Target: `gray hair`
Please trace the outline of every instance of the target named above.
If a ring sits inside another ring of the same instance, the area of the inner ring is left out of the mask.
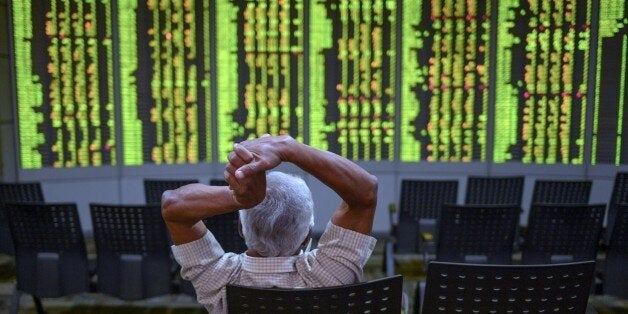
[[[311,192],[304,180],[299,177],[279,172],[269,172],[266,178],[267,182],[266,195],[264,200],[254,207],[247,210],[240,210],[240,219],[242,227],[242,231],[247,247],[266,257],[291,256],[298,250],[314,223],[313,210],[313,202]]]

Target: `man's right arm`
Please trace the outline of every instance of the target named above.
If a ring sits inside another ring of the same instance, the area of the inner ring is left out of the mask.
[[[244,165],[235,171],[237,179],[243,179],[251,175],[274,168],[281,162],[290,162],[314,176],[333,190],[340,196],[342,200],[332,217],[332,221],[335,225],[367,235],[371,233],[377,201],[377,179],[353,162],[334,153],[323,151],[301,143],[288,136],[266,136],[243,142],[236,149],[239,155],[251,154],[253,161]]]

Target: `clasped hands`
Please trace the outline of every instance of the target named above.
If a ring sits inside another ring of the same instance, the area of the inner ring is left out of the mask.
[[[283,161],[280,142],[291,138],[283,136],[281,137],[275,137],[268,135],[264,135],[261,137],[234,144],[234,150],[228,154],[228,163],[225,168],[224,177],[230,188],[233,192],[234,199],[239,205],[243,209],[251,208],[263,201],[266,193],[266,171],[274,168]]]

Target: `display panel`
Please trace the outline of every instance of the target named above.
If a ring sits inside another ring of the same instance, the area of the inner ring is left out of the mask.
[[[628,164],[628,123],[624,120],[628,113],[624,109],[628,102],[628,6],[625,1],[601,0],[599,10],[599,19],[597,47],[595,93],[595,104],[593,118],[592,153],[591,164]]]
[[[587,86],[589,81],[591,6],[592,1],[565,1],[561,0],[547,1],[506,1],[498,1],[498,22],[496,56],[496,81],[495,120],[493,160],[498,163],[510,161],[543,164],[582,164],[584,159],[586,107],[590,102]]]
[[[212,160],[212,147],[210,57],[210,17],[211,9],[208,1],[156,1],[117,0],[119,38],[120,78],[120,106],[122,122],[123,160],[125,165],[198,163]]]
[[[468,1],[464,0],[438,1],[423,1],[403,0],[402,63],[400,114],[400,160],[406,162],[426,161],[457,162],[486,161],[487,118],[489,102],[489,61],[491,22],[491,0]]]
[[[394,160],[396,65],[397,2],[381,0],[369,1],[352,1],[342,0],[337,2],[321,1],[311,1],[309,12],[309,132],[310,144],[316,147],[334,152],[354,160]]]
[[[117,164],[115,128],[111,5],[106,1],[91,2],[79,1],[16,1],[11,2],[12,39],[12,55],[16,96],[19,153],[19,164],[22,169],[39,169],[44,167],[65,168],[111,165]]]
[[[266,134],[279,135],[288,134],[300,141],[304,141],[304,70],[305,66],[304,47],[304,1],[223,1],[216,1],[216,12],[217,104],[218,160],[225,163],[234,143]]]

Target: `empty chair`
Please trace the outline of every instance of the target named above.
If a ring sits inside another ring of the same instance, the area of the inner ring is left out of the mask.
[[[133,206],[129,205],[116,205],[90,204],[91,215],[97,256],[96,274],[98,278],[97,285],[98,291],[126,300],[137,300],[170,293],[172,278],[170,252],[165,223],[162,218],[159,204]]]
[[[585,313],[587,306],[589,291],[593,278],[595,263],[590,261],[576,263],[549,265],[494,265],[462,264],[443,262],[431,262],[428,269],[425,296],[423,304],[423,313]]]
[[[576,181],[543,180],[542,180],[535,180],[534,189],[531,203],[534,204],[540,203],[551,204],[585,204],[589,203],[589,199],[591,192],[591,188],[592,182],[588,180]]]
[[[628,299],[628,204],[616,206],[616,218],[607,253],[604,283],[604,294],[616,296],[624,299]]]
[[[521,206],[523,193],[524,181],[524,176],[500,177],[488,177],[470,176],[467,180],[466,194],[465,199],[465,204],[472,204],[487,205],[491,204],[500,205],[516,205]]]
[[[525,241],[522,246],[522,264],[539,264],[571,262],[589,260],[595,260],[599,244],[604,216],[605,204],[591,205],[539,204],[533,204],[530,213],[527,231],[524,237]]]
[[[395,240],[394,247],[391,242],[386,243],[385,258],[386,275],[391,276],[394,272],[394,263],[392,257],[393,253],[416,253],[431,249],[433,254],[434,248],[427,248],[422,238],[421,233],[425,233],[436,238],[436,224],[442,204],[454,204],[457,202],[458,188],[458,181],[420,180],[411,180],[407,179],[401,181],[401,190],[399,202],[399,215],[397,225],[391,226],[392,235]]]
[[[307,313],[400,313],[402,309],[402,276],[399,275],[362,283],[334,287],[289,289],[277,288],[262,288],[228,285],[226,289],[227,299],[228,313],[275,313],[279,312],[292,313],[300,312]]]
[[[168,190],[172,190],[188,184],[198,183],[199,181],[195,179],[184,179],[180,180],[164,179],[144,179],[143,183],[144,183],[145,202],[148,204],[161,202],[161,197],[164,191]]]
[[[606,236],[607,244],[610,239],[614,224],[615,218],[617,215],[618,206],[621,204],[628,204],[628,172],[617,172],[615,179],[612,194],[608,207],[606,230],[607,230],[607,238]]]
[[[512,260],[513,246],[521,209],[515,205],[443,205],[439,222],[436,256],[436,261],[502,264],[510,264]]]
[[[223,179],[210,179],[209,183],[210,183],[211,186],[228,186],[228,183]]]
[[[41,186],[39,182],[26,182],[24,183],[0,183],[0,253],[14,255],[14,247],[8,223],[3,205],[3,203],[12,202],[43,202],[44,200]]]
[[[17,289],[12,312],[16,313],[19,306],[19,293],[24,292],[32,295],[39,313],[44,312],[39,298],[48,297],[59,297],[88,291],[90,279],[85,244],[77,208],[75,204],[19,203],[8,203],[6,206],[9,223],[15,246],[16,260]]]

